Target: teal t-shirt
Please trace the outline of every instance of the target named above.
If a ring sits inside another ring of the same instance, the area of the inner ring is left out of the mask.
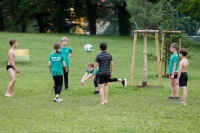
[[[66,46],[67,47],[63,47],[59,50],[64,54],[65,58],[66,65],[69,69],[70,65],[70,62],[69,57],[70,53],[73,53],[73,51],[70,47]]]
[[[173,54],[170,56],[170,59],[168,69],[168,73],[171,74],[172,74],[174,62],[176,63],[176,66],[175,71],[178,71],[178,68],[179,58],[177,53]]]
[[[65,58],[63,54],[61,53],[52,53],[51,55],[50,53],[49,61],[51,61],[51,70],[52,76],[58,76],[63,75],[63,68],[62,70],[63,66],[63,61],[65,61]]]
[[[90,72],[89,73],[88,69],[86,69],[86,72],[94,75],[94,69]],[[98,75],[99,69],[99,65],[96,70],[96,75]]]

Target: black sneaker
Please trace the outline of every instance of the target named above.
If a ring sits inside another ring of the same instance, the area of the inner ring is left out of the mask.
[[[173,100],[179,100],[179,98],[178,97],[174,97]]]
[[[66,86],[65,90],[69,90],[68,86],[67,88]]]
[[[171,96],[168,97],[169,100],[173,100],[175,98]]]
[[[122,80],[122,83],[123,87],[126,87],[126,78]]]
[[[94,91],[94,94],[99,94],[99,91]]]

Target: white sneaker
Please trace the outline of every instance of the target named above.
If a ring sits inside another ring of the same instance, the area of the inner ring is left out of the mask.
[[[64,100],[60,98],[59,99],[58,97],[57,102],[62,102]]]
[[[127,83],[126,79],[126,78],[122,80],[123,87],[126,87],[126,81]]]

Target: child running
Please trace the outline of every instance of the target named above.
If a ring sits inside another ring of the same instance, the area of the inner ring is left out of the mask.
[[[101,53],[96,56],[94,67],[94,73],[96,74],[97,68],[99,65],[99,77],[100,91],[101,101],[100,105],[102,105],[107,104],[108,92],[108,82],[110,78],[111,76],[112,78],[112,73],[114,65],[113,58],[112,60],[112,55],[110,53],[106,52],[107,48],[107,44],[105,43],[100,43],[100,45],[99,45]],[[96,80],[96,76],[95,74],[94,76],[94,80]]]
[[[84,85],[84,82],[90,78],[90,77],[94,76],[94,64],[92,63],[88,63],[86,67],[86,71],[84,75],[81,80],[81,84]],[[99,94],[98,85],[98,81],[99,75],[98,77],[99,67],[97,67],[96,72],[95,76],[96,74],[96,80],[95,78],[94,83],[95,89],[94,94]],[[121,82],[124,88],[125,86],[126,88],[126,79],[111,78],[110,77],[109,82]]]
[[[68,76],[69,72],[70,62],[69,58],[74,55],[74,54],[73,50],[69,47],[67,46],[68,42],[68,38],[66,37],[64,37],[61,39],[62,43],[62,47],[60,51],[64,54],[65,58],[66,65],[67,69],[67,72],[63,67],[64,79],[65,90],[69,90],[68,81]]]
[[[59,97],[62,89],[63,79],[63,68],[66,72],[67,70],[65,62],[65,58],[63,54],[61,53],[60,52],[60,44],[55,42],[54,47],[55,52],[50,55],[49,60],[48,66],[49,66],[50,73],[52,74],[54,81],[54,89],[55,95],[54,102],[60,102],[64,100],[60,98]]]
[[[187,86],[188,76],[186,71],[188,67],[189,63],[187,58],[186,57],[187,53],[188,53],[187,49],[183,48],[181,48],[179,52],[179,56],[181,59],[180,63],[179,63],[178,78],[177,85],[179,80],[179,87],[182,87],[183,93],[182,101],[181,103],[182,105],[186,105],[187,97]]]
[[[7,90],[5,94],[6,97],[11,97],[15,94],[13,93],[15,82],[16,82],[16,78],[15,74],[18,73],[20,73],[19,69],[16,67],[15,62],[15,53],[14,49],[18,46],[18,44],[17,40],[13,39],[12,39],[8,41],[10,42],[9,43],[11,47],[9,51],[8,52],[8,63],[6,68],[11,78],[11,80],[9,84],[8,85]]]

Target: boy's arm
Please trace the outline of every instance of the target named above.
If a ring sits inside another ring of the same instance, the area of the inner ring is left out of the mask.
[[[100,64],[97,62],[95,62],[94,67],[94,81],[96,78],[96,72],[97,66]]]
[[[92,76],[94,75],[92,74],[90,74],[88,75],[87,71],[83,77],[82,76],[81,83],[83,86],[84,82]]]
[[[68,71],[68,67],[67,69],[66,64],[64,60],[63,60],[62,64],[63,62],[63,66],[66,72]]]
[[[172,68],[172,73],[171,77],[174,78],[174,74],[176,66],[176,62],[174,62],[173,69]]]
[[[70,57],[74,55],[74,52],[72,51],[69,56]]]
[[[180,60],[178,73],[177,83],[178,85],[178,81],[179,81],[182,70],[182,62]]]
[[[49,61],[48,64],[49,70],[51,74],[51,61]]]
[[[15,63],[15,56],[14,52],[15,51],[9,53],[9,61],[10,65],[14,68],[15,72],[18,73],[20,72],[16,66]]]
[[[115,62],[111,61],[110,72],[110,77],[112,77],[112,73],[114,68],[114,63]]]

